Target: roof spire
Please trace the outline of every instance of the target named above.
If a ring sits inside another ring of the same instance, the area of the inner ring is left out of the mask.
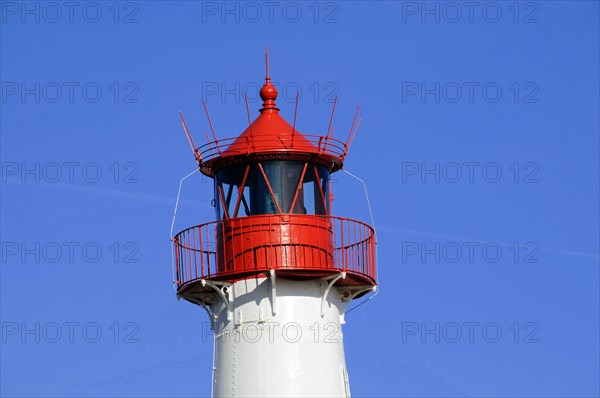
[[[269,81],[270,81],[269,68],[268,51],[268,46],[265,47],[266,51],[265,59],[266,61],[266,80]]]
[[[269,70],[268,47],[266,47],[266,53],[265,57],[266,63],[266,74],[265,83],[260,91],[260,96],[263,101],[263,108],[259,110],[261,113],[266,110],[278,112],[279,110],[276,106],[275,100],[278,94],[277,90],[274,85],[270,82],[271,80]]]

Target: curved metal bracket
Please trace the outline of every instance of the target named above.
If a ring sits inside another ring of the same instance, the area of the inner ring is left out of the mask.
[[[345,314],[350,304],[355,297],[364,292],[373,291],[377,291],[377,285],[372,285],[374,286],[357,286],[355,292],[351,294],[349,298],[347,299],[345,304],[342,304],[342,310],[340,316],[340,320],[343,325],[345,322]]]
[[[192,297],[186,297],[187,300],[192,302],[202,307],[206,312],[210,320],[211,324],[211,330],[215,331],[215,323],[216,317],[215,313],[211,310],[210,306],[203,301],[204,300],[194,298]]]
[[[372,285],[374,286],[356,286],[357,290],[353,293],[350,296],[346,301],[346,303],[342,308],[342,313],[345,313],[351,302],[355,297],[364,292],[373,291],[377,290],[377,285]]]
[[[227,312],[227,320],[231,321],[233,319],[233,315],[231,307],[231,295],[229,291],[229,287],[233,284],[226,282],[218,282],[208,281],[202,278],[201,282],[202,286],[208,286],[214,289],[219,295],[223,301],[226,306]]]
[[[325,278],[322,279],[325,281],[331,279],[322,297],[321,298],[321,317],[325,317],[325,310],[324,306],[325,302],[328,297],[331,287],[340,279],[345,279],[346,277],[346,272],[340,272],[342,273]]]

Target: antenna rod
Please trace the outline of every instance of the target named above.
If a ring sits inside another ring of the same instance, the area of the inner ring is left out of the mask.
[[[353,142],[359,127],[361,122],[362,118],[359,118],[355,129],[350,142],[349,144],[349,148],[351,146]]]
[[[359,112],[360,108],[360,103],[357,107],[353,120],[351,126],[346,143],[347,147],[350,141],[351,135],[353,131],[357,116]]]
[[[248,123],[249,123],[249,127],[251,127],[251,117],[249,107],[247,94],[245,94],[245,101],[247,113]]]
[[[249,107],[247,94],[245,94],[245,101],[247,113],[248,123],[249,123],[250,135],[252,143],[252,148],[254,151],[254,140],[252,127],[251,118]]]
[[[332,110],[332,114],[331,115],[328,129],[326,137],[326,142],[329,138],[330,133],[333,120],[336,106],[338,99],[338,97],[336,96]]]
[[[293,125],[292,133],[291,146],[293,149],[293,143],[294,143],[296,120],[298,108],[299,92],[297,92],[296,97],[295,109]]]
[[[205,134],[208,144],[209,148],[214,155],[214,150],[213,150],[211,142],[207,131],[205,129]]]
[[[190,132],[188,128],[187,124],[181,111],[179,111],[180,116],[182,121],[182,126],[186,135],[189,144],[195,157],[198,161],[202,161],[201,155],[197,152],[197,148],[194,143]]]
[[[218,140],[216,137],[212,123],[206,104],[204,100],[202,100],[202,101],[205,111],[211,130],[214,140],[219,155],[221,155],[221,152],[218,144]]]
[[[269,69],[269,65],[268,50],[268,46],[265,46],[266,52],[265,58],[266,60],[266,79],[269,80],[270,80]]]

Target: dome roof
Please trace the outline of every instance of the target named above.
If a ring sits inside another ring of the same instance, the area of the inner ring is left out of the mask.
[[[326,136],[303,134],[297,130],[281,116],[275,102],[278,94],[276,87],[272,84],[268,69],[268,54],[267,57],[267,70],[265,83],[261,89],[260,94],[263,104],[258,117],[239,136],[217,140],[213,130],[214,141],[208,143],[198,148],[194,146],[183,118],[184,129],[192,146],[201,171],[206,175],[213,176],[220,168],[235,164],[267,160],[295,160],[316,162],[325,166],[332,172],[341,169],[349,146],[327,134]],[[210,118],[205,108],[210,123]]]
[[[275,102],[278,93],[275,87],[270,81],[270,77],[267,75],[266,82],[259,93],[263,102],[263,107],[260,111],[260,116],[252,122],[250,126],[232,143],[222,152],[221,156],[228,156],[246,154],[255,154],[277,152],[298,152],[320,154],[319,149],[302,134],[286,121],[280,114]]]

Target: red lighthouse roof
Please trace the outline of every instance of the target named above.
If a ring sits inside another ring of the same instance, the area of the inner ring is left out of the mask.
[[[276,103],[278,93],[276,88],[271,82],[268,66],[268,53],[267,55],[266,80],[260,92],[263,103],[260,114],[238,137],[218,139],[213,131],[214,140],[199,147],[195,146],[182,115],[182,120],[188,139],[200,168],[203,173],[212,177],[218,169],[232,164],[273,159],[281,159],[310,161],[322,164],[332,172],[342,168],[344,159],[359,125],[353,122],[346,142],[333,138],[328,130],[326,135],[314,135],[301,133],[295,127],[296,114],[294,117],[294,126],[287,122],[279,113]],[[329,123],[331,128],[334,113]],[[212,131],[212,124],[208,118]]]
[[[222,152],[221,156],[231,156],[244,154],[248,154],[248,144],[250,144],[251,153],[255,154],[269,152],[297,152],[319,154],[319,149],[301,133],[286,121],[280,114],[275,102],[278,93],[275,87],[270,81],[270,77],[267,75],[265,83],[260,92],[261,99],[263,100],[263,107],[260,111],[260,116],[231,144]]]

